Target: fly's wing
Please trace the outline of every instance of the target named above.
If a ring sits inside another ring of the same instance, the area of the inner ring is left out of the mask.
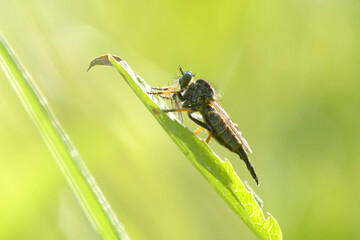
[[[172,108],[175,109],[180,109],[182,108],[181,103],[181,101],[177,95],[178,94],[173,94],[172,97],[171,101],[172,105]],[[183,122],[182,112],[180,111],[176,111],[178,112],[174,112],[174,113],[180,122],[180,123],[184,123]]]
[[[250,149],[249,145],[246,140],[243,136],[241,131],[238,129],[238,125],[234,123],[227,113],[226,112],[222,107],[218,101],[210,101],[217,111],[223,118],[227,123],[229,127],[234,133],[240,141],[246,150],[247,152],[252,153],[251,149]]]

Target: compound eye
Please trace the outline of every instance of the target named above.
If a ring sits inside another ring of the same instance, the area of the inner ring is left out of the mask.
[[[180,77],[179,82],[181,86],[181,88],[183,88],[187,86],[193,77],[193,75],[191,71],[186,71],[188,72],[185,72],[181,78]]]

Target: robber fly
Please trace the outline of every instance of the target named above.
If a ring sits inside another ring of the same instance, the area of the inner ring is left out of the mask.
[[[245,163],[254,180],[258,185],[258,179],[248,157],[246,152],[250,153],[252,152],[246,140],[237,126],[231,119],[223,108],[219,103],[216,98],[215,90],[208,81],[201,79],[194,80],[194,75],[190,70],[184,73],[180,66],[179,69],[182,75],[179,79],[179,84],[174,86],[158,88],[153,88],[154,92],[148,92],[148,94],[155,94],[161,97],[175,101],[175,108],[162,110],[165,112],[172,112],[179,113],[186,111],[190,119],[201,127],[194,134],[198,134],[201,130],[205,129],[209,131],[209,135],[206,140],[207,144],[213,136],[219,143],[238,155]],[[193,114],[198,111],[202,117],[202,119]]]

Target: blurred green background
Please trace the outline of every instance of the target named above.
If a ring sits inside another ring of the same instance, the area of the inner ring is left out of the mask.
[[[222,157],[229,158],[241,179],[248,181],[265,203],[264,212],[270,212],[280,224],[285,239],[360,239],[359,203],[360,137],[360,82],[360,2],[355,0],[251,1],[123,1],[10,1],[0,0],[0,30],[14,49],[41,90],[58,119],[78,149],[132,239],[256,239],[253,234],[205,181],[165,133],[116,71],[110,68],[98,67],[86,73],[89,61],[108,52],[120,56],[152,86],[170,85],[178,74],[178,65],[209,81],[224,94],[221,103],[246,136],[254,153],[250,156],[260,180],[260,186],[256,187],[242,162],[236,156],[212,141],[210,145]],[[0,77],[0,239],[98,239],[67,185],[54,160],[2,71]],[[194,123],[186,122],[190,129],[195,129]]]

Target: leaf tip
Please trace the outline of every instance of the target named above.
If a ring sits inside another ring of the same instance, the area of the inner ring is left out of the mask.
[[[112,64],[108,57],[111,57],[115,59],[115,60],[119,62],[123,60],[119,57],[114,55],[108,54],[101,56],[96,58],[91,61],[89,66],[87,70],[86,69],[87,73],[93,66],[99,65],[112,66]]]

